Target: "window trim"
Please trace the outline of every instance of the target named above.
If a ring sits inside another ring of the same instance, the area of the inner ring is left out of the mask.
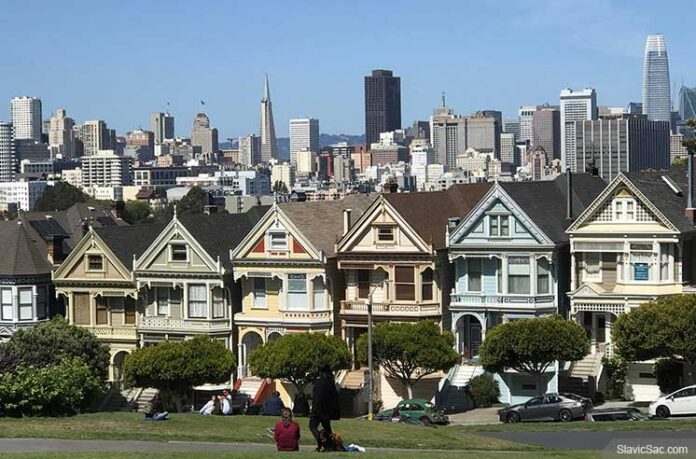
[[[529,255],[509,255],[507,261],[508,265],[507,276],[507,293],[513,295],[531,295],[533,286],[532,282],[537,280],[532,276],[533,272],[533,268],[532,263],[533,257]],[[523,265],[523,263],[510,263],[511,260],[517,258],[521,259],[526,257],[527,261],[526,265],[528,268],[528,272],[525,277],[528,279],[528,288],[526,292],[513,292],[512,289],[513,282],[511,282],[511,278],[521,278],[525,276],[517,274],[513,274],[512,271],[511,266],[516,264]]]
[[[536,295],[549,295],[553,292],[552,273],[552,262],[547,257],[543,256],[535,259],[536,265]],[[547,288],[545,292],[540,291],[539,286],[539,282],[544,279],[540,273],[539,267],[542,260],[546,262],[546,269],[547,271],[545,276],[547,284]]]
[[[18,321],[30,321],[35,320],[34,309],[34,293],[32,287],[19,287],[17,290],[17,303]],[[22,303],[21,296],[22,298],[22,292],[28,292],[30,296],[30,303]],[[28,305],[31,311],[28,318],[23,318],[22,314],[23,304],[25,309]]]
[[[186,294],[187,292],[186,300],[186,304],[187,318],[194,319],[208,319],[208,288],[207,284],[203,283],[192,283],[187,285]],[[203,315],[192,315],[191,312],[192,312],[191,307],[193,303],[191,296],[191,292],[193,288],[201,288],[204,293],[204,300],[195,300],[195,303],[203,303]]]
[[[509,239],[511,230],[510,218],[510,214],[488,214],[488,238],[505,239]],[[503,234],[503,229],[504,225],[507,230],[507,234]],[[494,228],[493,221],[495,221],[496,234],[494,234],[493,229]],[[502,225],[504,221],[506,224]]]
[[[268,279],[264,277],[252,277],[252,283],[251,287],[252,295],[252,303],[251,308],[264,310],[268,309],[268,297],[267,293],[268,283]],[[257,288],[256,282],[263,282],[263,288],[261,289]],[[257,292],[263,292],[263,295],[258,295]],[[256,304],[262,300],[262,304]]]
[[[85,256],[85,272],[105,272],[104,254],[99,253],[87,253]],[[95,259],[99,258],[101,266],[100,268],[92,268],[90,265],[90,259]]]
[[[484,275],[483,258],[468,258],[466,261],[466,289],[467,293],[483,293],[484,289]],[[479,268],[478,275],[479,289],[475,290],[471,289],[471,282],[470,269],[474,264],[474,263],[478,264]]]
[[[289,252],[289,239],[287,231],[275,230],[271,230],[267,232],[268,244],[268,250],[272,252]],[[274,236],[282,236],[284,243],[282,247],[273,247],[273,240]]]
[[[0,288],[0,320],[5,321],[13,321],[18,320],[18,312],[15,306],[14,300],[13,289],[9,287]],[[10,303],[3,303],[2,298],[5,291],[9,292]],[[6,306],[10,306],[10,317],[5,317],[4,310]]]
[[[416,292],[417,279],[416,278],[416,266],[394,266],[394,300],[398,302],[404,301],[409,302],[413,302],[417,301]],[[398,278],[397,272],[400,268],[403,269],[411,269],[411,282],[407,282],[399,281]],[[412,290],[412,298],[399,298],[398,285],[411,286]]]
[[[375,243],[378,245],[396,245],[397,241],[397,225],[375,225]],[[391,237],[390,239],[381,239],[380,235],[383,230],[388,230]]]
[[[432,268],[428,267],[420,272],[420,277],[421,289],[420,287],[421,295],[421,301],[434,301],[435,295],[435,274]],[[430,278],[429,282],[425,282],[424,274],[429,271],[430,273]],[[426,286],[429,286],[430,298],[426,298],[424,294],[426,291]]]
[[[188,244],[182,241],[173,241],[169,243],[169,248],[168,252],[169,254],[168,261],[176,263],[185,263],[190,262],[190,252]],[[175,253],[175,247],[183,247],[185,251],[185,259],[181,260],[175,259],[174,255]]]

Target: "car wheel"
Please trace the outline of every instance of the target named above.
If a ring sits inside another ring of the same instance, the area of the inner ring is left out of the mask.
[[[512,411],[514,412],[511,412],[507,415],[506,420],[507,423],[516,423],[520,421],[520,417],[519,413]]]
[[[559,413],[559,420],[563,422],[568,422],[572,421],[573,417],[572,413],[570,410],[566,409],[562,409]]]
[[[432,423],[431,419],[426,416],[424,416],[419,419],[419,421],[425,426],[432,426],[433,423]]]
[[[670,417],[670,411],[668,407],[664,406],[660,406],[656,409],[656,413],[657,417],[662,418],[666,418]]]

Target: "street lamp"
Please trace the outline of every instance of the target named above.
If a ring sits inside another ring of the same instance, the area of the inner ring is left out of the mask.
[[[383,287],[388,283],[388,279],[386,279],[378,286],[374,286],[368,296],[366,305],[367,309],[368,344],[368,357],[367,355],[368,363],[368,402],[368,420],[372,420],[374,415],[373,396],[373,348],[372,325],[372,296],[378,287]]]

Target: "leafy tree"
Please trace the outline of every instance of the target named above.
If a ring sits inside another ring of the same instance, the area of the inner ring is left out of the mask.
[[[289,192],[287,185],[282,181],[277,181],[273,184],[273,189],[271,190],[275,193],[282,194],[288,194]]]
[[[131,224],[141,223],[149,218],[152,213],[152,210],[147,202],[143,201],[139,201],[130,201],[126,202],[123,215],[123,219],[127,222]]]
[[[234,354],[226,348],[222,341],[212,339],[206,335],[200,335],[191,340],[178,342],[170,341],[165,341],[152,346],[137,349],[124,360],[124,375],[127,382],[138,387],[152,387],[160,390],[165,396],[174,400],[178,411],[182,411],[182,400],[193,387],[207,383],[218,384],[229,380],[236,363]]]
[[[695,138],[691,138],[683,140],[682,144],[687,148],[688,152],[693,154],[696,153],[696,136]],[[696,128],[696,119],[691,119],[687,121],[687,125],[692,128]]]
[[[498,383],[491,374],[486,373],[473,377],[469,382],[469,392],[474,403],[475,407],[489,407],[493,404],[498,402],[500,395],[500,391]]]
[[[65,359],[75,357],[83,361],[91,370],[94,375],[101,380],[106,379],[110,361],[109,346],[101,341],[87,329],[70,324],[61,317],[55,317],[50,321],[31,327],[17,330],[11,338],[8,344],[10,350],[22,364],[41,368],[59,363]]]
[[[589,353],[590,343],[583,327],[573,321],[568,321],[557,315],[539,318],[522,319],[498,325],[488,331],[480,350],[480,363],[486,371],[498,373],[511,369],[534,376],[537,382],[537,389],[544,393],[543,376],[547,369],[557,361],[578,361]]]
[[[384,368],[388,375],[400,381],[407,389],[409,399],[413,397],[413,387],[424,377],[441,370],[446,371],[457,363],[459,356],[454,349],[454,337],[450,331],[441,332],[438,326],[430,321],[421,321],[416,323],[381,323],[375,326],[373,332],[373,361]],[[359,359],[364,362],[367,360],[368,347],[367,334],[363,334],[358,341]]]
[[[12,372],[16,369],[19,364],[19,360],[8,343],[0,343],[0,378],[4,373]]]
[[[209,196],[207,192],[199,187],[192,187],[190,191],[176,204],[176,210],[179,215],[188,214],[200,214],[204,212],[205,206],[209,204]]]
[[[84,409],[93,398],[101,390],[101,380],[94,375],[92,369],[79,358],[69,357],[59,362],[42,368],[35,368],[22,363],[14,372],[7,373],[0,377],[0,405],[6,414],[13,416],[27,416],[38,415],[45,416],[68,415],[77,413]]]
[[[41,211],[45,211],[64,210],[79,202],[86,202],[89,198],[82,191],[66,182],[59,182],[52,186],[47,187],[39,200],[35,204],[34,210]]]
[[[688,163],[688,158],[684,157],[678,157],[674,159],[672,163],[672,166],[682,167],[686,167]]]
[[[329,365],[333,371],[348,368],[351,362],[351,355],[345,343],[338,337],[315,333],[296,333],[285,335],[277,339],[266,343],[252,352],[249,357],[250,368],[253,374],[266,378],[281,379],[293,384],[296,390],[296,398],[304,395],[305,388],[318,377],[320,365]]]
[[[629,312],[618,317],[612,330],[612,336],[616,353],[628,361],[641,361],[659,358],[675,358],[684,360],[685,378],[685,384],[693,384],[696,380],[696,298],[692,295],[676,295],[645,303]]]

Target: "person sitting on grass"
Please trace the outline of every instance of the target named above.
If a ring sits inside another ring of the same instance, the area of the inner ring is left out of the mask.
[[[282,413],[282,411],[285,407],[283,402],[280,397],[280,392],[275,391],[265,400],[263,408],[263,415],[274,416],[280,416]]]
[[[158,421],[167,420],[168,412],[164,410],[163,402],[159,393],[155,395],[150,405],[150,409],[145,415],[145,419],[148,420]]]
[[[219,398],[221,409],[221,413],[219,413],[223,415],[227,415],[231,414],[232,410],[230,402],[228,398],[227,398],[224,394],[219,396]]]
[[[202,415],[212,415],[215,408],[216,402],[216,397],[214,394],[209,401],[198,411]]]
[[[294,422],[291,410],[288,408],[283,408],[281,412],[281,420],[276,423],[274,430],[274,437],[278,451],[299,451],[300,428],[298,423]]]

